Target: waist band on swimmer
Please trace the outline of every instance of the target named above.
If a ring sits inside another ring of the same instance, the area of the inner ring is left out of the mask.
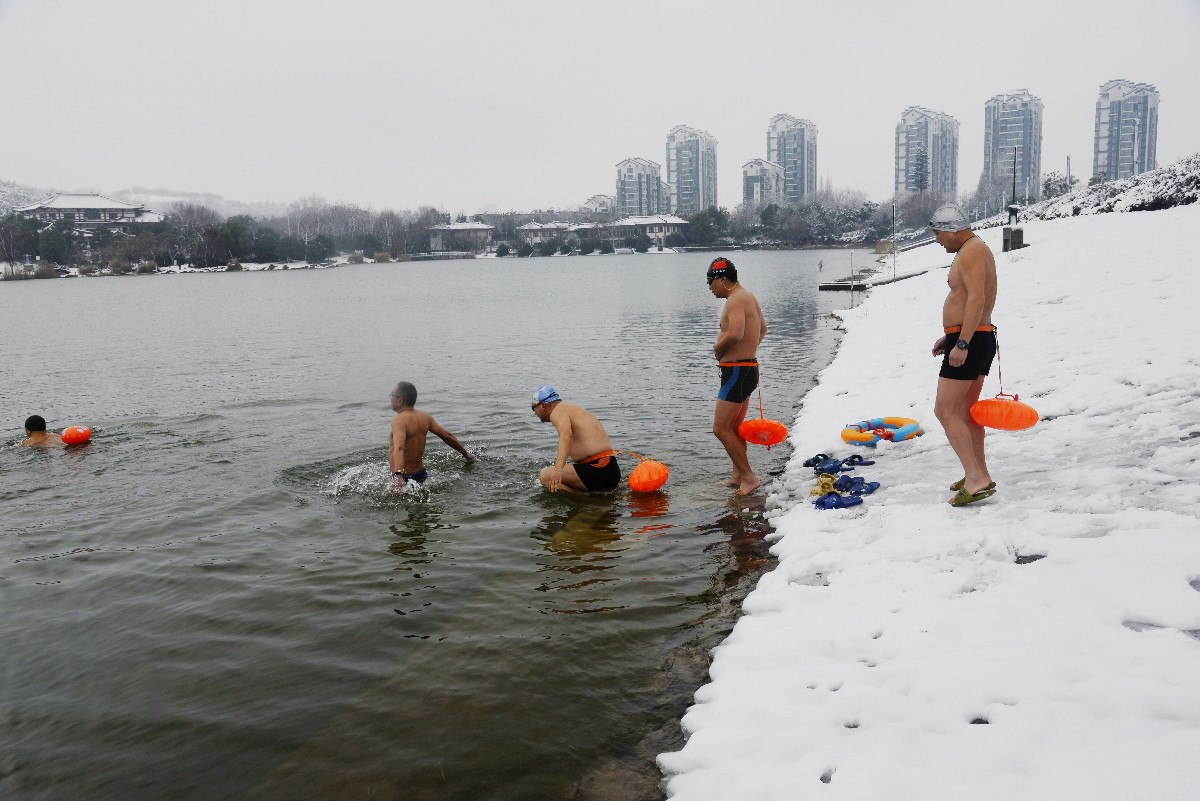
[[[581,460],[573,460],[575,464],[581,464],[592,465],[592,464],[608,457],[615,456],[616,452],[613,450],[608,450],[596,454]],[[602,465],[593,465],[602,467],[606,465],[600,464]]]
[[[975,332],[996,332],[996,327],[991,324],[986,324],[984,325],[980,325],[975,328]],[[962,331],[962,325],[953,325],[955,326],[944,327],[944,334],[956,334]]]
[[[719,365],[721,367],[757,367],[759,366],[756,358],[752,358],[747,360],[725,362],[720,360]]]

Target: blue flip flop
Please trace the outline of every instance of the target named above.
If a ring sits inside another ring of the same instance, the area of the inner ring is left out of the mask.
[[[841,460],[831,458],[813,465],[814,471],[818,473],[828,473],[835,474],[839,472],[850,471],[854,468],[843,466]]]
[[[876,464],[873,460],[866,460],[860,455],[854,454],[841,461],[842,465],[857,466],[867,466]]]
[[[855,496],[843,496],[836,493],[829,493],[813,501],[814,506],[818,509],[824,510],[845,508],[861,504],[863,501],[861,497]]]
[[[833,483],[834,489],[840,492],[849,492],[862,482],[861,478],[848,475],[839,475]]]
[[[814,467],[820,463],[828,460],[832,457],[823,453],[819,453],[802,462],[802,466],[807,467]]]
[[[871,494],[881,486],[879,482],[867,482],[863,481],[850,489],[850,494],[854,496],[868,495]]]

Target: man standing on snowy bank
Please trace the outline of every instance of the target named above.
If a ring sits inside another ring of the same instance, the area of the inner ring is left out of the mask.
[[[971,419],[969,409],[978,399],[996,351],[996,337],[991,315],[996,301],[997,283],[995,260],[989,247],[974,234],[964,210],[956,204],[945,204],[935,211],[930,222],[937,242],[955,256],[948,275],[949,292],[943,306],[944,335],[933,344],[933,355],[942,357],[934,414],[942,424],[948,439],[964,470],[964,477],[949,487],[957,494],[948,502],[954,506],[963,506],[988,498],[997,491],[987,469],[984,451],[984,430]]]

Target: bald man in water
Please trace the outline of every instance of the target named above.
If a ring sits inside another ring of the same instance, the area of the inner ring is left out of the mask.
[[[403,381],[398,383],[391,393],[391,405],[395,414],[391,423],[388,452],[389,466],[398,489],[402,489],[409,481],[422,485],[429,477],[423,463],[427,434],[432,432],[464,457],[468,465],[477,458],[462,445],[454,435],[437,423],[430,414],[416,409],[417,389],[409,382]]]

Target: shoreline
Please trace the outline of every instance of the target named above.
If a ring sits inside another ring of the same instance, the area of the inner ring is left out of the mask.
[[[859,308],[840,312],[847,330],[832,361],[804,400],[790,437],[794,449],[780,491],[772,494],[776,568],[759,580],[730,636],[716,649],[709,679],[680,724],[689,738],[682,750],[659,755],[670,799],[697,801],[788,799],[810,792],[839,792],[841,798],[1129,798],[1190,799],[1200,770],[1181,758],[1200,744],[1200,689],[1179,679],[1200,671],[1200,488],[1200,425],[1200,362],[1187,352],[1199,331],[1185,304],[1192,279],[1189,246],[1171,233],[1200,224],[1200,205],[1165,210],[1026,223],[1027,249],[1001,254],[999,229],[976,232],[994,249],[1001,281],[996,320],[1003,337],[1004,391],[1018,393],[1043,415],[1031,430],[989,433],[989,464],[1001,492],[979,505],[955,510],[945,503],[959,467],[932,412],[937,366],[928,353],[946,286],[940,270],[877,290]],[[814,474],[799,463],[816,452],[862,455],[877,462],[854,473],[884,485],[862,505],[841,511],[818,511],[808,502]],[[927,436],[869,451],[844,445],[837,434],[848,420],[887,415],[917,418]],[[900,256],[910,266],[943,266],[947,255],[934,246]],[[999,390],[995,364],[983,397]],[[1155,326],[1145,326],[1141,313],[1153,307]]]

